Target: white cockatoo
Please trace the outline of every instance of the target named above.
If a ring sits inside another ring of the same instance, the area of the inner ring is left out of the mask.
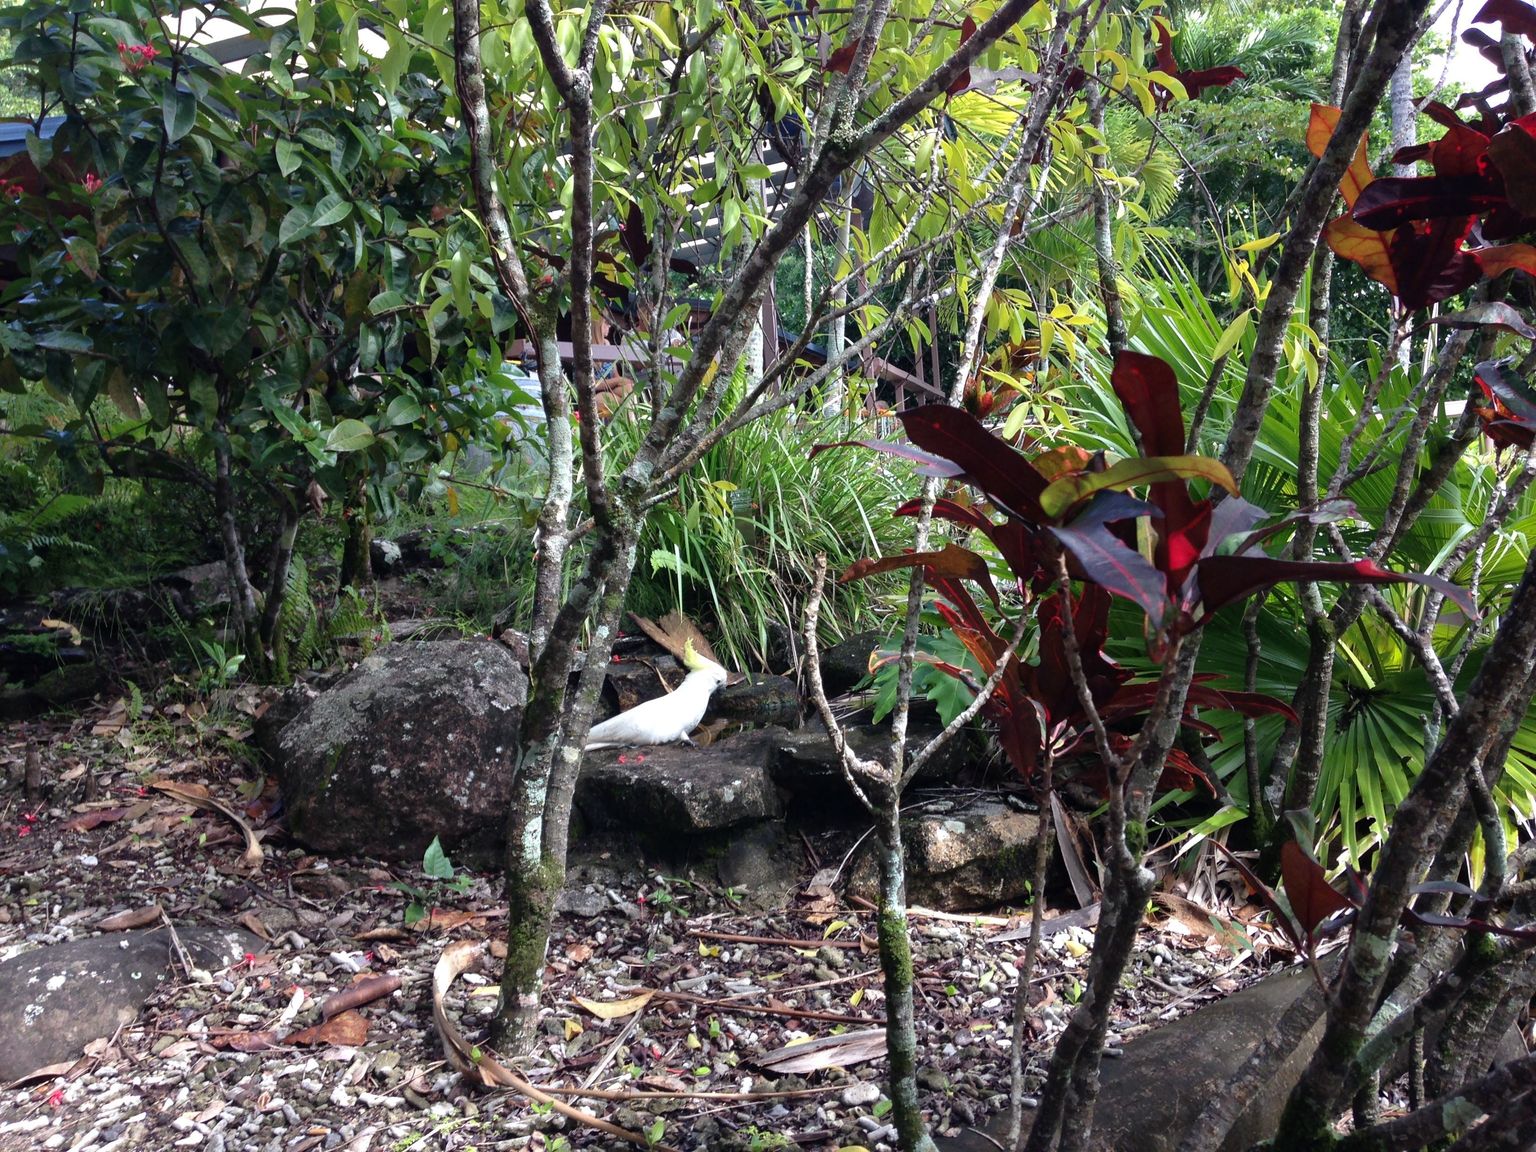
[[[702,721],[713,692],[727,682],[727,672],[721,665],[698,654],[689,640],[685,645],[683,663],[689,672],[677,689],[664,696],[644,702],[594,726],[591,730],[585,747],[587,751],[620,746],[664,744],[687,739],[688,734]]]

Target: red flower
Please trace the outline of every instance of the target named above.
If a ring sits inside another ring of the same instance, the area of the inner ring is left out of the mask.
[[[132,75],[138,75],[150,66],[160,53],[153,45],[131,45],[120,42],[117,47],[119,56],[126,70]]]
[[[94,194],[102,187],[104,182],[92,172],[87,171],[81,180],[81,185],[87,194]]]

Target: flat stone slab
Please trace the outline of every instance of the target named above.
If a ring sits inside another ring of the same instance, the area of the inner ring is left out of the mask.
[[[31,950],[0,964],[0,1037],[0,1083],[8,1083],[44,1067],[76,1058],[90,1042],[107,1037],[134,1021],[153,990],[172,975],[170,931],[164,928],[84,938]],[[264,948],[261,939],[241,929],[200,926],[178,926],[177,937],[195,966],[212,972],[223,969]]]
[[[603,750],[587,753],[575,793],[575,803],[592,828],[621,830],[649,837],[715,832],[781,816],[783,810],[768,767],[781,730],[771,728],[739,734],[700,748],[680,744]]]

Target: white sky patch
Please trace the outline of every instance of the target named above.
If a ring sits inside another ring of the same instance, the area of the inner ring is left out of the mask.
[[[1478,91],[1499,77],[1501,73],[1476,48],[1462,41],[1461,34],[1472,25],[1472,19],[1483,7],[1484,0],[1440,0],[1433,29],[1441,41],[1448,42],[1450,64],[1446,72],[1446,85],[1458,87],[1463,91]],[[1433,83],[1438,81],[1445,64],[1445,55],[1432,58],[1426,73]],[[1496,40],[1501,32],[1499,23],[1475,25]]]

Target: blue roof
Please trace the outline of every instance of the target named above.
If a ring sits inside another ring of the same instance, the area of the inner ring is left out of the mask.
[[[0,157],[7,157],[24,151],[26,138],[33,128],[33,120],[6,120],[0,122]],[[44,139],[52,137],[65,120],[63,116],[44,117],[39,135]]]

